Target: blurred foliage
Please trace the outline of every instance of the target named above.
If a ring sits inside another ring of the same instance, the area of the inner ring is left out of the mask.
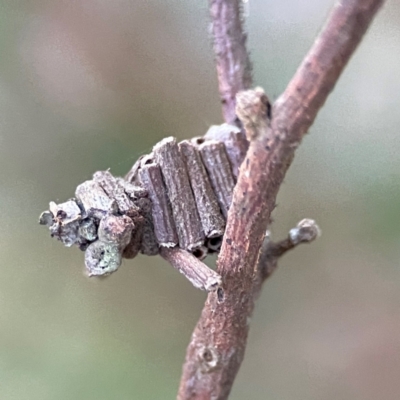
[[[37,217],[50,200],[64,200],[72,196],[75,187],[97,170],[111,168],[115,174],[124,174],[139,155],[146,153],[160,138],[171,135],[183,138],[204,134],[209,125],[221,122],[217,86],[209,35],[207,1],[170,1],[92,0],[73,2],[61,0],[1,1],[0,6],[0,201],[2,212],[0,228],[1,253],[0,310],[0,400],[132,399],[169,399],[175,397],[186,347],[205,298],[159,258],[143,257],[125,262],[118,273],[103,281],[92,281],[82,277],[83,255],[76,249],[67,249],[49,238],[47,231],[37,225]],[[273,230],[275,237],[281,237],[303,217],[316,218],[324,234],[313,246],[303,246],[283,259],[274,277],[267,282],[253,319],[246,357],[230,398],[235,399],[399,399],[400,389],[400,289],[400,152],[398,107],[400,99],[400,3],[388,0],[303,143],[279,195]],[[333,1],[250,1],[247,22],[256,82],[274,99],[282,92],[326,18]]]

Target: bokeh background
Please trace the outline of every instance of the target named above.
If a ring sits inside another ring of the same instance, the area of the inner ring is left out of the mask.
[[[89,280],[83,276],[83,254],[76,248],[68,249],[50,238],[47,231],[36,222],[50,200],[64,201],[73,195],[75,187],[98,170],[108,169],[122,176],[137,158],[165,136],[173,135],[181,139],[203,134],[211,124],[222,123],[209,34],[207,2],[195,0],[82,0],[1,0],[0,9],[0,400],[42,400],[175,399],[186,347],[206,295],[192,288],[188,282],[158,257],[141,257],[125,262],[118,272],[105,280]],[[324,232],[319,241],[285,256],[273,277],[266,284],[253,318],[246,357],[231,394],[231,399],[307,399],[398,400],[400,389],[400,2],[388,0],[336,87],[299,150],[280,193],[273,228],[274,238],[280,238],[304,216],[316,219]],[[250,0],[245,14],[256,80],[274,100],[284,89],[325,20],[333,1],[323,0],[272,1]]]

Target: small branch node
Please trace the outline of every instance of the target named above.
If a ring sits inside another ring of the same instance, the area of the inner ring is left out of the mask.
[[[213,371],[218,367],[219,361],[219,356],[215,348],[210,346],[201,346],[198,350],[198,359],[201,367],[201,371],[204,373],[209,373]]]

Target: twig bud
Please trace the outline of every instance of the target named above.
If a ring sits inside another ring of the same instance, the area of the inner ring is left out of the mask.
[[[271,106],[267,97],[263,89],[258,86],[256,89],[239,92],[236,96],[236,113],[245,128],[247,139],[250,141],[255,139],[260,131],[259,127],[268,123],[271,118]]]
[[[317,238],[321,235],[321,231],[319,227],[314,220],[310,219],[303,219],[298,223],[296,227],[291,229],[289,233],[289,237],[293,245],[298,245],[296,244],[307,242],[311,242]]]

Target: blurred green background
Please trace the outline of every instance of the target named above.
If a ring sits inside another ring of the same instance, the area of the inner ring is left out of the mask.
[[[180,0],[93,0],[1,0],[0,5],[0,239],[1,243],[0,316],[0,400],[42,400],[175,399],[186,347],[206,296],[193,288],[185,279],[157,257],[139,257],[124,263],[119,272],[104,280],[87,280],[83,275],[83,254],[76,248],[68,249],[50,238],[47,230],[37,224],[38,216],[50,200],[63,201],[73,195],[76,185],[90,177],[94,171],[110,168],[114,174],[124,174],[140,154],[147,153],[158,140],[171,134],[181,139],[203,134],[211,124],[222,123],[208,27],[207,1]],[[275,238],[280,238],[303,217],[316,218],[324,235],[311,246],[303,246],[282,259],[278,271],[266,284],[253,318],[247,353],[230,398],[295,400],[340,399],[400,399],[400,13],[400,2],[388,0],[302,144],[279,195],[273,230]],[[334,1],[322,0],[274,1],[250,0],[246,21],[256,83],[263,86],[274,100],[284,89],[324,21]]]

